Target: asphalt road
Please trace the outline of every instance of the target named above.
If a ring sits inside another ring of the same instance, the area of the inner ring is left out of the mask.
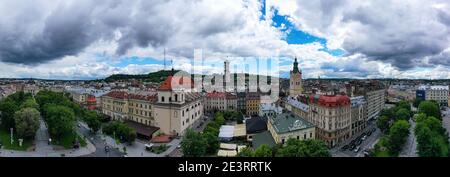
[[[450,133],[450,108],[446,107],[446,110],[441,112],[445,114],[445,116],[443,118],[443,126],[447,131],[448,132]]]
[[[414,131],[416,124],[411,118],[409,121],[409,122],[411,126],[410,129],[410,133],[408,138],[407,141],[403,147],[402,151],[401,151],[399,156],[402,157],[418,157],[417,154],[417,143],[416,138],[414,132]]]
[[[345,142],[338,146],[330,150],[331,153],[333,157],[364,157],[364,150],[367,150],[373,148],[373,147],[377,141],[381,136],[381,134],[380,130],[376,127],[375,122],[376,121],[371,121],[365,129]],[[342,150],[341,148],[346,145],[350,144],[351,141],[355,139],[364,132],[366,132],[373,129],[373,128],[376,128],[376,132],[374,132],[363,141],[362,142],[360,146],[360,150],[357,152],[352,151],[354,150]]]
[[[81,126],[77,127],[78,132],[82,134],[89,139],[94,146],[96,147],[96,151],[95,152],[85,156],[86,157],[123,157],[124,154],[118,150],[110,147],[110,148],[109,152],[105,152],[105,143],[98,134],[92,134],[88,128],[87,129],[83,123]]]

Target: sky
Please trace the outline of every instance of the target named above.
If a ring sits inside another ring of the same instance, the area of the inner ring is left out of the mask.
[[[223,60],[228,59],[234,66],[243,67],[243,63],[257,59],[264,60],[273,59],[279,62],[278,71],[270,74],[278,74],[282,77],[288,77],[295,57],[299,59],[299,66],[305,78],[394,78],[423,79],[450,79],[450,2],[446,0],[411,0],[405,1],[387,0],[225,0],[91,0],[4,0],[0,5],[0,78],[85,79],[94,79],[103,78],[113,74],[143,74],[164,69],[164,58],[166,58],[166,69],[174,68],[197,73],[223,73]],[[192,69],[195,50],[202,51],[200,55],[206,63],[202,70]],[[276,69],[272,66],[258,70],[237,68],[235,72],[270,72]]]

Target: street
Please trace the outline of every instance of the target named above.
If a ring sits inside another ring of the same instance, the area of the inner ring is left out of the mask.
[[[443,119],[442,123],[444,128],[448,131],[446,132],[450,132],[450,108],[448,107],[446,107],[444,111],[441,112],[446,115],[441,119]]]
[[[381,134],[380,130],[375,125],[374,121],[373,121],[369,123],[368,123],[367,127],[362,131],[345,142],[331,149],[330,151],[333,157],[364,157],[364,150],[367,150],[373,148],[373,147],[379,138],[380,138]],[[371,130],[374,128],[376,128],[375,132],[374,132],[363,141],[362,142],[360,146],[359,144],[360,150],[356,153],[352,150],[342,150],[342,149],[345,145],[349,145],[351,141],[355,140],[358,137],[363,133]]]
[[[402,157],[418,157],[417,154],[417,145],[416,138],[414,132],[414,131],[416,124],[411,118],[409,121],[410,125],[410,133],[408,138],[407,141],[403,147],[402,151],[401,151],[399,156]]]
[[[86,141],[89,141],[94,145],[96,149],[95,152],[87,155],[84,156],[86,157],[122,157],[124,154],[118,150],[111,147],[109,151],[110,152],[105,152],[105,142],[101,137],[101,136],[97,134],[93,135],[84,123],[80,122],[77,122],[82,126],[78,127],[77,128],[78,132],[83,135],[89,140]]]

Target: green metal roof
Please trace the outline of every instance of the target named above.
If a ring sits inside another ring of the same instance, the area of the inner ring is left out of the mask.
[[[298,130],[306,129],[314,127],[314,125],[313,124],[298,116],[293,114],[294,113],[285,113],[278,115],[275,117],[270,117],[269,119],[269,123],[271,123],[277,133],[285,133]]]

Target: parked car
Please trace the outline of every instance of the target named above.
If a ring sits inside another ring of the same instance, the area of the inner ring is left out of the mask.
[[[372,132],[370,131],[368,131],[366,135],[369,136],[371,136]]]
[[[357,146],[355,150],[353,151],[356,153],[360,151],[360,146]]]
[[[151,150],[151,148],[155,145],[151,143],[149,144],[145,144],[145,149],[147,150]]]
[[[362,144],[362,140],[358,140],[356,143],[357,147],[358,146]]]
[[[364,157],[369,157],[370,155],[369,151],[368,150],[364,150],[363,154],[364,152]]]
[[[356,147],[356,145],[350,145],[349,151],[350,150],[354,150]]]
[[[345,145],[340,149],[344,151],[348,149],[349,147],[349,145]]]
[[[366,140],[367,136],[368,135],[364,135],[361,139],[362,141]]]

